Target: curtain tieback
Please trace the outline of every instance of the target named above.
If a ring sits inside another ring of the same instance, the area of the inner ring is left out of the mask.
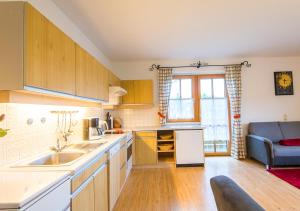
[[[165,118],[167,117],[160,112],[156,113],[158,114],[160,118]]]
[[[234,114],[233,118],[236,119],[240,119],[241,117],[241,115],[239,114]]]

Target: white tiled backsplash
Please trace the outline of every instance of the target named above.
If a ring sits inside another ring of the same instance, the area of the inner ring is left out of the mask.
[[[140,109],[123,109],[117,110],[112,112],[113,116],[121,118],[122,122],[122,127],[125,128],[143,127],[146,126],[157,126],[161,123],[159,123],[159,118],[157,113],[159,109],[157,108],[159,107],[152,107],[154,108]]]
[[[63,110],[80,111],[76,114],[74,114],[74,121],[78,123],[73,128],[74,133],[70,138],[71,141],[77,140],[81,140],[83,136],[83,123],[82,119],[90,117],[99,117],[103,119],[103,108],[97,108],[72,107],[60,106],[36,105],[22,104],[0,104],[0,115],[5,113],[5,120],[0,123],[0,128],[9,129],[7,136],[0,138],[0,165],[4,165],[42,152],[46,150],[51,146],[56,144],[57,135],[56,131],[57,127],[57,115],[50,112],[54,110]],[[31,125],[27,123],[28,119],[32,119],[34,121]],[[46,118],[46,122],[42,123],[41,118]]]

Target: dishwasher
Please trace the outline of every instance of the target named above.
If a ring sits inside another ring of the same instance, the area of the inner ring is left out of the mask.
[[[205,159],[204,158],[204,147],[203,130],[177,130],[175,131],[176,143],[176,167],[195,166],[204,166]]]

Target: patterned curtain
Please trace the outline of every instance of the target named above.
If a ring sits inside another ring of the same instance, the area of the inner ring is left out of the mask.
[[[244,159],[245,157],[245,151],[244,142],[242,134],[241,119],[240,121],[241,115],[241,65],[237,65],[233,66],[226,66],[225,69],[225,79],[230,101],[231,113],[233,121],[232,126],[232,137],[231,156],[237,159]]]
[[[167,68],[163,69],[159,69],[158,72],[159,92],[159,111],[160,121],[161,125],[165,125],[166,123],[168,111],[169,101],[170,93],[171,89],[172,77],[172,69],[170,68]]]

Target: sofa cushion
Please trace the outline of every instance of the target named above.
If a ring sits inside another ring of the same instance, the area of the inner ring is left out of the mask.
[[[252,122],[254,123],[249,123],[249,127],[248,128],[249,134],[254,135],[265,137],[269,139],[273,142],[278,142],[284,138],[281,132],[281,130],[278,122]]]
[[[273,148],[274,154],[275,157],[279,156],[283,157],[287,157],[300,156],[300,146],[285,146],[278,144],[273,144]]]
[[[279,123],[284,139],[289,139],[300,138],[300,123],[299,121],[296,121],[292,122],[281,122]]]
[[[300,146],[300,139],[298,138],[294,139],[284,139],[279,141],[279,144],[285,146]]]

